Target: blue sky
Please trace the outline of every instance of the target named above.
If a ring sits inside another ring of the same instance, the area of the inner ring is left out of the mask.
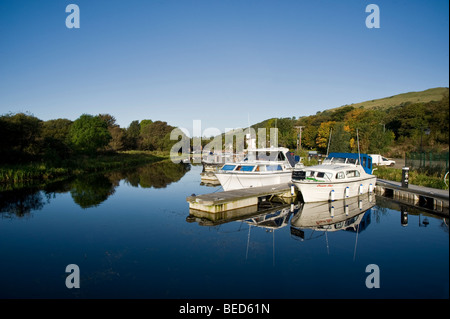
[[[48,0],[42,1],[0,0],[0,114],[11,112],[29,112],[44,120],[63,118],[74,120],[84,113],[93,114],[110,113],[122,127],[127,127],[131,121],[147,119],[166,121],[172,125],[191,129],[193,120],[202,120],[202,129],[213,127],[221,129],[243,127],[273,117],[297,117],[314,114],[325,109],[408,92],[449,85],[449,2],[445,0],[364,1],[360,0],[294,0],[107,0]],[[66,5],[76,3],[80,9],[80,29],[66,28]],[[366,5],[376,3],[380,9],[380,29],[366,28]]]

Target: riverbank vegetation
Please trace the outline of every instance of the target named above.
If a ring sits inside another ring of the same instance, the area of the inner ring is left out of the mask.
[[[0,114],[0,183],[20,183],[32,180],[50,180],[85,172],[102,171],[133,166],[168,158],[172,146],[179,140],[170,140],[170,134],[175,128],[166,122],[147,119],[132,121],[126,129],[119,126],[114,116],[109,114],[100,114],[96,115],[84,114],[74,121],[61,118],[44,121],[31,114],[20,113],[14,114]],[[406,152],[417,151],[431,151],[440,152],[449,150],[449,101],[448,88],[437,88],[419,92],[413,92],[327,110],[312,115],[288,118],[273,118],[250,126],[258,133],[262,127],[267,132],[266,141],[270,141],[270,128],[277,128],[278,145],[288,147],[295,152],[299,146],[303,153],[313,150],[323,154],[327,151],[377,153],[390,157],[404,158]],[[201,146],[207,145],[212,140],[202,137]],[[223,149],[229,149],[225,143],[226,139],[223,133],[222,138]],[[431,179],[433,175],[423,173]],[[245,130],[240,129],[240,134],[244,134]],[[301,127],[301,140],[299,137]]]
[[[170,133],[174,128],[165,122],[146,120],[132,122],[128,128],[122,129],[116,123],[114,117],[108,114],[100,114],[96,116],[84,114],[73,122],[67,119],[59,119],[43,121],[30,114],[19,113],[17,114],[8,114],[0,116],[0,148],[0,183],[24,183],[32,181],[47,181],[79,174],[125,168],[147,163],[168,159],[170,147],[177,141],[170,141]]]
[[[107,152],[103,153],[99,153],[94,156],[90,155],[76,155],[72,158],[60,161],[58,165],[46,162],[36,162],[13,164],[5,164],[0,167],[0,183],[7,184],[13,184],[17,187],[33,183],[44,183],[79,175],[97,172],[105,172],[113,170],[124,169],[150,163],[161,161],[168,161],[168,154],[159,152],[141,151],[123,151],[115,153]]]
[[[418,170],[409,170],[409,184],[439,189],[448,189],[448,176],[446,182],[444,179],[446,173],[436,172],[430,172]],[[402,169],[387,167],[380,166],[375,169],[373,173],[378,178],[383,179],[391,181],[402,182]]]

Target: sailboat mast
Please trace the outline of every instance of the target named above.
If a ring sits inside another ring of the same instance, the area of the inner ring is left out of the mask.
[[[332,128],[330,128],[330,131],[328,144],[326,157],[328,157],[330,144],[331,140],[332,130]]]
[[[357,139],[358,151],[359,165],[362,165],[361,162],[360,150],[359,139],[359,133],[358,128],[356,129],[357,135]]]

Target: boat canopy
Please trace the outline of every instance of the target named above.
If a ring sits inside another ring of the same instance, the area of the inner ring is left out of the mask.
[[[361,161],[361,165],[366,173],[371,174],[372,174],[372,160],[371,156],[367,154],[349,153],[343,153],[333,152],[328,155],[327,159],[334,159],[332,160],[341,159],[354,159],[356,164],[356,160]]]

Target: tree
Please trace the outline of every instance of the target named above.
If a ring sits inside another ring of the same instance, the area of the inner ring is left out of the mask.
[[[45,139],[46,138],[50,138],[58,140],[64,142],[66,142],[69,134],[70,128],[73,122],[71,120],[65,119],[60,118],[60,119],[49,120],[42,123],[41,137]]]
[[[73,122],[67,119],[56,119],[43,122],[42,125],[41,138],[43,139],[42,144],[42,157],[44,161],[55,166],[61,164],[61,160],[67,158],[70,153],[69,142],[68,138],[69,136],[70,128]]]
[[[166,148],[168,145],[168,138],[170,141],[170,132],[175,128],[167,124],[167,122],[159,121],[152,122],[151,120],[143,120],[141,123],[141,127],[139,145],[140,150],[151,150],[149,151],[158,150],[171,150]]]
[[[0,141],[0,153],[2,161],[25,161],[34,157],[39,154],[41,147],[40,140],[41,124],[41,120],[31,115],[23,113],[18,113],[16,114],[8,114],[0,117],[0,132],[1,136]]]
[[[125,130],[121,128],[120,127],[116,122],[116,118],[113,116],[109,114],[99,114],[98,117],[104,121],[107,125],[108,130],[111,136],[111,139],[107,147],[108,150],[117,151],[119,151],[123,149],[125,144]]]
[[[125,132],[124,143],[124,148],[129,150],[132,149],[137,149],[138,145],[138,141],[140,133],[141,128],[140,124],[138,120],[136,120],[131,122],[129,126],[126,130]]]
[[[330,122],[325,122],[321,123],[317,133],[316,144],[318,148],[322,151],[326,151],[328,146],[328,142],[330,133],[330,129],[335,125],[335,121],[328,121]]]
[[[93,116],[88,114],[83,114],[75,121],[71,127],[69,134],[70,141],[74,148],[79,151],[89,153],[94,153],[98,149],[103,148],[108,145],[108,144],[111,139],[111,135],[108,130],[107,123],[103,120],[97,116]]]
[[[330,142],[329,152],[350,152],[350,143],[351,135],[349,131],[344,125],[344,123],[340,122],[339,122],[334,125]]]

